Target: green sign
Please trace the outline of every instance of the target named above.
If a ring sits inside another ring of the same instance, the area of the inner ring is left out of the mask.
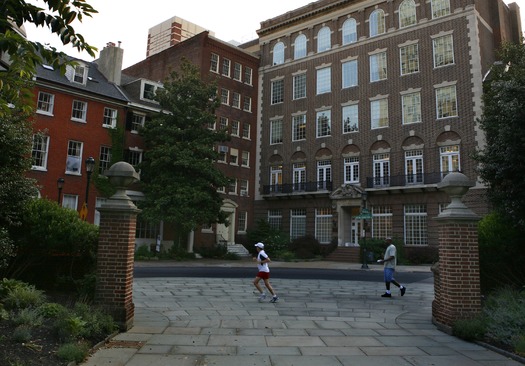
[[[372,215],[367,208],[363,208],[359,215],[356,216],[355,219],[362,220],[372,219]]]

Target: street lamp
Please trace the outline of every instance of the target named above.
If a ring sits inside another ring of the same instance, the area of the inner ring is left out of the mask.
[[[363,207],[360,213],[356,218],[357,219],[362,219],[363,221],[363,227],[362,231],[363,235],[363,246],[362,251],[363,263],[361,268],[364,269],[368,269],[367,260],[366,242],[367,220],[372,218],[372,216],[368,210],[366,206],[367,206],[367,196],[368,196],[367,192],[363,190],[362,194],[361,192],[361,196],[363,203]]]
[[[86,192],[85,197],[85,201],[81,209],[80,214],[81,219],[85,221],[87,218],[88,210],[87,206],[89,193],[89,187],[91,175],[94,169],[95,165],[95,161],[93,157],[88,157],[85,162],[86,167],[87,179]]]
[[[61,197],[61,194],[65,180],[63,180],[65,179],[60,177],[60,178],[57,179],[58,197],[57,201],[60,206]]]

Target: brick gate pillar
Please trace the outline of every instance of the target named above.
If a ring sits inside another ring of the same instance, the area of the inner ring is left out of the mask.
[[[439,261],[433,270],[435,274],[435,298],[432,307],[433,322],[444,330],[450,332],[452,326],[456,320],[472,317],[481,311],[481,301],[479,267],[478,235],[477,230],[479,217],[462,203],[461,198],[474,184],[464,175],[460,173],[449,173],[438,185],[438,189],[442,190],[450,196],[452,202],[440,214],[436,219],[439,225]]]
[[[138,175],[130,164],[123,162],[113,164],[105,174],[113,185],[117,188],[117,192],[98,209],[100,216],[99,239],[97,258],[97,277],[95,293],[95,303],[103,307],[106,312],[111,315],[118,324],[121,330],[128,330],[133,325],[134,309],[132,297],[136,220],[137,215],[140,211],[126,194],[126,187],[138,180]]]

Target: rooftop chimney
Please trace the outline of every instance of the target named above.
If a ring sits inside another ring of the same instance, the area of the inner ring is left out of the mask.
[[[111,82],[119,86],[121,82],[121,76],[123,60],[123,49],[114,45],[116,44],[112,42],[108,42],[104,48],[100,53],[99,59],[95,61],[97,64],[100,72]],[[119,44],[120,47],[120,41]]]

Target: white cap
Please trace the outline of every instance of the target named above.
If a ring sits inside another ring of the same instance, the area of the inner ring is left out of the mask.
[[[264,244],[262,242],[258,242],[260,243],[255,244],[255,248],[256,247],[263,249],[264,248]]]

